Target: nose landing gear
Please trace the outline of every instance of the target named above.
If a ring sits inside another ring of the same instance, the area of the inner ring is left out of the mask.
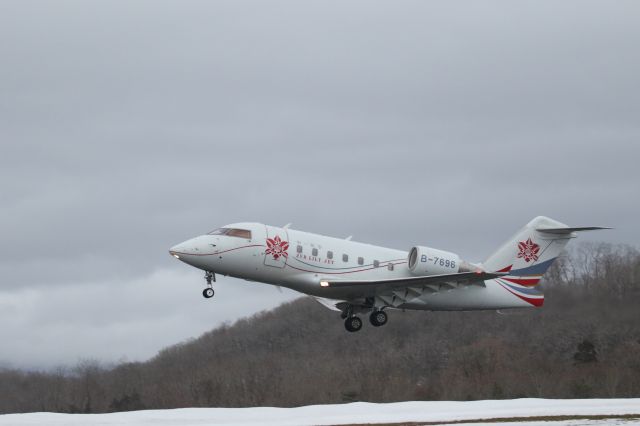
[[[216,281],[215,275],[214,273],[210,271],[206,271],[205,274],[205,278],[207,285],[207,287],[203,290],[202,295],[203,293],[203,297],[208,298],[206,299],[213,297],[215,292],[214,291],[212,283]]]

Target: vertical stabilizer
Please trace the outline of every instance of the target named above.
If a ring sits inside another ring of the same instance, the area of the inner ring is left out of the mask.
[[[492,271],[509,272],[509,276],[504,279],[514,283],[526,286],[533,286],[537,284],[542,276],[560,254],[570,239],[574,237],[573,232],[556,233],[545,232],[541,230],[545,228],[554,229],[571,229],[567,225],[544,216],[538,216],[532,220],[519,231],[483,263],[485,270]]]
[[[519,231],[482,264],[487,272],[502,272],[507,274],[493,280],[508,292],[525,302],[536,307],[542,306],[544,299],[543,293],[535,288],[544,274],[551,266],[564,249],[570,239],[575,237],[577,232],[611,228],[589,226],[585,227],[570,227],[549,217],[539,216],[532,220]]]

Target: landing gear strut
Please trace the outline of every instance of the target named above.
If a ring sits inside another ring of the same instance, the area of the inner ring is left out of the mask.
[[[212,283],[216,281],[216,278],[214,273],[210,271],[206,271],[205,274],[205,278],[207,285],[207,286],[203,291],[202,293],[205,298],[210,298],[214,296],[214,290],[212,284]]]

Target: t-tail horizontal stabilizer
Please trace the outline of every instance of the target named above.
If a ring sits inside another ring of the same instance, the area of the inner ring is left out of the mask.
[[[585,231],[600,230],[613,229],[609,227],[596,227],[593,226],[589,227],[566,227],[552,228],[540,227],[535,229],[539,232],[554,234],[561,234],[559,235],[569,234],[573,232]]]

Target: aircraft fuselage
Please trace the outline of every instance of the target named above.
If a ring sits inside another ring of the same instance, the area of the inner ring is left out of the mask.
[[[228,276],[285,287],[306,294],[326,299],[351,301],[356,304],[364,302],[356,288],[322,287],[324,279],[383,280],[414,277],[407,266],[409,252],[290,229],[255,223],[236,223],[220,229],[245,230],[249,233],[236,232],[239,235],[207,234],[186,241],[171,248],[170,253],[183,262],[206,271]],[[500,309],[533,306],[505,290],[499,283],[488,280],[482,285],[461,286],[456,288],[444,288],[439,291],[427,292],[391,307],[403,309],[446,310]]]

